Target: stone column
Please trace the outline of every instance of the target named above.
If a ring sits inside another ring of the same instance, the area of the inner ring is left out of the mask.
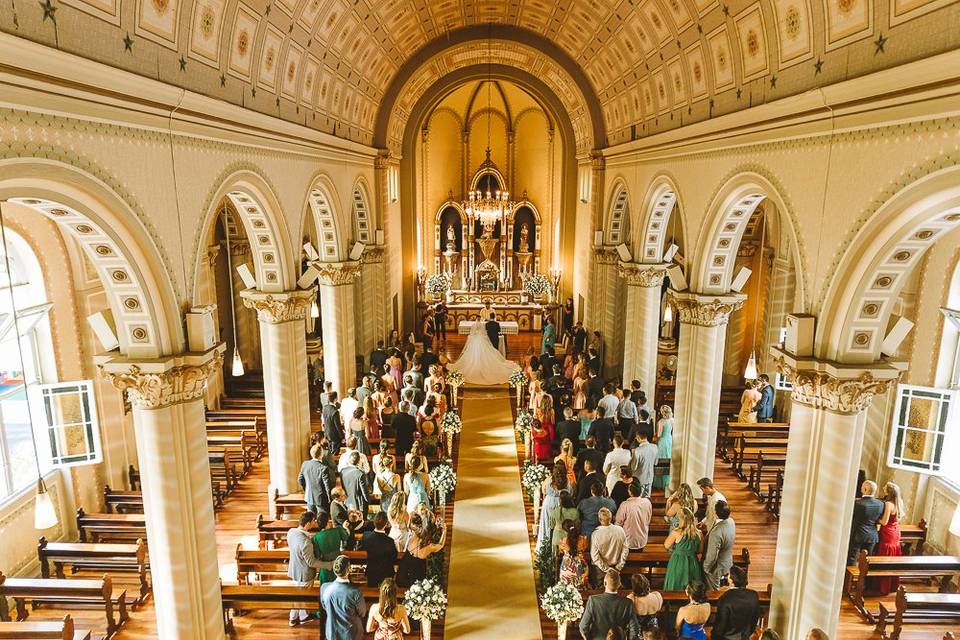
[[[665,265],[648,265],[621,262],[619,266],[620,273],[627,285],[626,291],[625,330],[623,364],[623,383],[628,386],[633,379],[639,379],[652,407],[654,401],[657,373],[657,359],[660,322],[660,306],[661,290],[665,273]]]
[[[355,337],[354,292],[353,284],[360,272],[360,261],[354,261],[336,263],[320,263],[316,265],[320,272],[318,278],[324,354],[325,379],[333,382],[334,388],[342,398],[348,388],[356,384],[356,357],[357,353]]]
[[[223,363],[223,344],[205,353],[193,353],[145,362],[133,362],[120,358],[97,359],[101,374],[118,389],[126,392],[132,405],[144,505],[158,637],[180,640],[216,640],[224,637],[213,504],[206,441],[204,396],[207,380]]]
[[[367,354],[373,349],[378,339],[386,339],[389,329],[387,329],[386,290],[386,274],[384,268],[384,247],[380,245],[369,245],[364,251],[360,260],[361,264],[360,275],[354,287],[354,295],[359,298],[355,307],[355,324],[357,328],[356,347],[360,354]]]
[[[831,638],[836,636],[856,485],[868,408],[874,395],[883,394],[899,379],[900,371],[889,364],[879,363],[875,366],[848,365],[796,357],[773,348],[778,370],[793,383],[790,443],[788,447],[777,544],[771,608],[771,624],[787,640],[802,640],[811,627],[821,627]]]
[[[669,294],[672,303],[678,312],[681,323],[678,350],[678,367],[674,411],[675,415],[671,475],[674,486],[686,482],[698,492],[696,481],[703,477],[713,477],[726,326],[731,313],[742,306],[745,296],[740,294],[723,296],[708,296],[687,292],[679,293],[671,290]]]
[[[600,376],[609,378],[621,372],[623,363],[624,309],[622,302],[623,285],[617,274],[618,254],[612,246],[595,247],[593,252],[591,292],[589,303],[591,312],[586,323],[586,329],[590,333],[597,329],[601,332],[603,348],[602,357],[603,369]]]
[[[310,424],[306,344],[306,319],[316,292],[312,289],[269,294],[252,290],[242,291],[241,296],[245,307],[256,310],[260,330],[269,458],[270,480],[268,495],[272,496],[276,489],[282,494],[297,493],[300,489],[297,479],[301,463],[306,458]]]

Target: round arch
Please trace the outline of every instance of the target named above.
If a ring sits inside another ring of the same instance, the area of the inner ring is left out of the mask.
[[[859,229],[845,251],[829,283],[820,315],[821,321],[817,329],[817,351],[819,356],[832,360],[855,363],[873,362],[878,359],[893,305],[908,276],[920,261],[929,247],[939,238],[960,225],[960,166],[953,166],[929,174],[913,182],[882,203]]]
[[[253,258],[258,290],[271,293],[291,290],[295,281],[293,269],[292,251],[289,245],[289,237],[283,217],[278,213],[283,210],[273,190],[263,177],[248,169],[242,169],[230,173],[221,180],[208,201],[210,205],[204,219],[200,237],[205,238],[215,223],[224,200],[229,200],[246,232]],[[202,251],[198,249],[194,269],[194,282],[204,256]]]
[[[679,202],[678,190],[672,179],[662,174],[653,180],[645,193],[640,210],[640,218],[635,231],[635,246],[639,247],[640,261],[646,263],[660,263],[664,254],[666,242],[669,238],[670,223],[676,213],[682,238],[685,228],[683,217],[683,209]]]
[[[618,245],[622,243],[629,243],[630,237],[630,230],[629,226],[630,218],[629,193],[626,181],[619,177],[614,181],[611,191],[611,195],[608,201],[610,203],[604,226],[605,235],[604,240],[607,245]]]
[[[375,234],[377,223],[374,213],[370,205],[370,190],[365,177],[361,175],[355,180],[352,192],[352,217],[353,241],[369,245],[374,243],[376,238]]]
[[[75,239],[96,270],[102,283],[115,321],[121,354],[133,358],[155,358],[182,352],[185,344],[176,293],[162,257],[149,233],[139,220],[133,208],[101,180],[70,165],[46,159],[26,158],[0,161],[0,201],[15,202],[51,219],[67,234]]]
[[[338,262],[344,259],[346,252],[345,238],[349,236],[343,228],[344,222],[343,210],[334,182],[326,175],[321,173],[312,179],[310,188],[307,194],[305,211],[302,222],[301,233],[302,238],[307,222],[307,215],[312,215],[318,234],[317,240],[319,244],[317,248],[321,262]]]

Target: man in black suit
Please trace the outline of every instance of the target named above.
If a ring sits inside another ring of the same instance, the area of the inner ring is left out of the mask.
[[[385,511],[380,511],[373,517],[374,531],[365,533],[361,541],[360,548],[367,553],[367,563],[366,568],[367,586],[378,587],[384,579],[394,577],[397,558],[396,542],[385,533],[388,521]]]
[[[632,602],[617,593],[621,585],[620,574],[615,570],[609,570],[604,577],[605,593],[588,597],[579,626],[580,633],[585,640],[606,640],[608,632],[612,627],[620,627],[627,632],[626,637],[631,638],[640,637],[639,626],[635,608]]]
[[[329,395],[329,403],[323,406],[321,413],[324,433],[330,445],[331,451],[338,454],[343,442],[344,433],[339,412],[339,408],[337,405],[338,395],[336,391],[331,391]]]
[[[492,318],[486,321],[485,325],[485,329],[489,339],[494,348],[499,350],[501,326],[499,322]]]
[[[432,350],[431,346],[427,344],[421,356],[421,369],[428,371],[430,366],[437,364],[438,360],[438,356]]]
[[[575,355],[583,352],[586,344],[587,334],[582,322],[579,320],[573,328],[572,333],[573,337],[572,342],[572,348]]]
[[[353,450],[350,454],[349,464],[341,472],[341,479],[346,496],[346,506],[350,509],[360,511],[365,521],[370,500],[371,491],[366,473],[357,466],[360,460],[360,453]]]
[[[866,550],[868,554],[872,553],[878,541],[878,534],[877,523],[883,513],[884,503],[874,497],[877,487],[875,482],[867,480],[861,485],[862,497],[855,501],[847,561],[847,565],[856,564],[858,556],[861,550]]]
[[[753,634],[757,626],[760,614],[760,608],[759,597],[756,591],[746,588],[748,580],[746,571],[734,564],[729,570],[729,575],[733,583],[733,587],[725,592],[717,602],[717,611],[711,637],[717,640],[748,640]]]
[[[605,380],[599,375],[599,368],[589,367],[589,377],[587,385],[587,396],[596,406],[596,404],[604,394]]]
[[[582,477],[578,479],[577,486],[576,502],[579,503],[591,495],[591,489],[594,484],[605,485],[605,477],[600,466],[594,466],[594,461],[587,457],[583,462],[583,473]]]
[[[399,406],[399,412],[395,414],[391,425],[394,431],[395,441],[395,450],[398,460],[402,461],[411,448],[413,443],[414,437],[417,427],[416,422],[416,418],[409,413],[410,407],[409,402],[403,400]]]
[[[596,449],[596,439],[588,434],[585,440],[585,447],[578,452],[574,468],[578,479],[578,483],[584,472],[583,468],[585,460],[590,459],[593,463],[593,469],[602,469],[603,464],[605,457],[604,453]]]
[[[604,406],[597,407],[597,417],[590,426],[587,435],[595,438],[597,449],[604,454],[608,453],[611,449],[611,441],[614,435],[615,427],[612,419],[606,415]]]
[[[378,340],[376,348],[371,351],[369,359],[370,370],[376,372],[380,375],[383,371],[383,367],[387,360],[388,356],[383,340]]]
[[[564,439],[570,439],[574,446],[574,452],[578,451],[581,445],[579,438],[581,427],[579,421],[573,419],[574,413],[572,407],[565,407],[563,411],[564,420],[560,421],[556,426],[555,431],[555,441],[561,445]]]

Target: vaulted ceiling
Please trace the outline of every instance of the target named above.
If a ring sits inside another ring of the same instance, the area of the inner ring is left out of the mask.
[[[122,0],[10,0],[0,15],[1,30],[365,144],[386,144],[397,149],[412,105],[435,82],[454,70],[492,61],[538,76],[567,108],[581,151],[621,142],[719,115],[960,46],[960,3],[950,0]],[[375,140],[378,120],[388,121],[385,139]]]

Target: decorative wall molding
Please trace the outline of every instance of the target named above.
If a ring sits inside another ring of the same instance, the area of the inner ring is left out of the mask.
[[[618,265],[618,273],[625,281],[628,286],[651,287],[658,287],[662,286],[666,271],[666,265],[646,265],[638,263],[630,263],[620,262]]]
[[[682,323],[700,326],[716,326],[725,325],[733,312],[741,308],[746,299],[745,295],[740,294],[724,296],[705,296],[694,293],[679,293],[670,289],[668,293],[668,299],[678,310],[680,321]]]
[[[335,263],[316,263],[315,265],[319,272],[318,280],[321,285],[332,286],[339,286],[352,284],[356,278],[360,275],[361,265],[361,261],[351,261]]]
[[[614,248],[604,246],[594,248],[594,254],[596,263],[602,265],[617,265],[619,261],[619,255]]]
[[[116,388],[127,393],[134,407],[147,410],[155,410],[205,397],[204,396],[208,379],[223,365],[223,348],[216,348],[207,354],[209,358],[199,363],[178,363],[174,360],[159,364],[162,370],[156,371],[157,363],[141,364],[120,361],[98,364],[99,373]],[[171,362],[176,363],[168,368],[164,368]]]
[[[869,406],[874,396],[884,394],[900,379],[878,378],[868,371],[860,373],[854,377],[846,378],[829,371],[811,369],[797,368],[782,356],[775,360],[778,372],[789,380],[793,386],[791,397],[793,401],[818,409],[822,409],[844,414],[855,414],[865,411]]]
[[[305,290],[297,290],[280,293],[263,293],[258,291],[246,290],[240,293],[245,308],[257,310],[258,321],[270,324],[277,324],[294,321],[301,321],[306,319],[310,307],[316,296],[316,288]]]

